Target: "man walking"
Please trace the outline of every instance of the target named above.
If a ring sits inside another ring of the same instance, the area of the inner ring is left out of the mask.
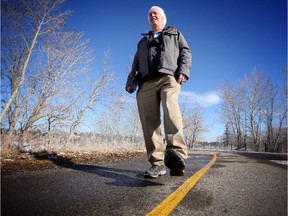
[[[187,151],[187,147],[183,135],[182,117],[178,102],[178,98],[181,88],[181,83],[185,83],[189,78],[192,58],[189,46],[182,33],[176,28],[171,26],[165,27],[167,20],[163,9],[157,6],[153,6],[148,12],[148,19],[153,29],[147,33],[143,34],[143,38],[139,41],[132,65],[132,69],[128,76],[126,86],[126,91],[132,93],[139,87],[137,93],[137,103],[144,136],[148,159],[152,166],[145,173],[144,177],[153,178],[166,174],[165,164],[170,170],[170,175],[181,176],[185,174],[185,160],[188,156]],[[161,123],[160,106],[162,102],[163,109],[166,146],[164,144]]]

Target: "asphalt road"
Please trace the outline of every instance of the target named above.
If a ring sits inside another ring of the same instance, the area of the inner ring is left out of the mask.
[[[75,216],[83,215],[87,216],[118,215],[145,215],[150,212],[161,202],[186,181],[214,158],[209,152],[197,152],[192,152],[187,162],[186,177],[162,176],[154,180],[143,179],[144,172],[150,166],[145,158],[130,159],[125,161],[103,164],[76,165],[70,168],[63,168],[40,171],[20,172],[1,175],[1,216],[18,215],[24,216],[43,215],[64,215]],[[218,152],[216,161],[176,207],[170,215],[176,216],[211,215],[272,216],[287,216],[287,166],[272,163],[265,159],[270,157],[264,157],[253,158],[253,155],[243,155],[231,153]],[[273,155],[273,159],[278,160],[279,156]]]

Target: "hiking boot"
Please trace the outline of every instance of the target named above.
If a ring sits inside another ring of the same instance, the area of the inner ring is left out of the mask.
[[[156,165],[152,165],[152,167],[147,170],[144,175],[144,178],[157,178],[159,176],[165,175],[166,173],[166,169],[164,165],[159,165],[161,166]]]
[[[172,149],[167,149],[165,153],[165,157],[164,162],[166,166],[170,169],[170,175],[173,176],[181,176],[185,175],[185,162],[183,158],[182,158],[178,152]]]
[[[184,176],[185,174],[185,170],[175,170],[171,169],[170,171],[170,175],[173,176]]]

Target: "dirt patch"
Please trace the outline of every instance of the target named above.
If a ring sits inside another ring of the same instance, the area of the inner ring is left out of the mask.
[[[53,153],[43,152],[37,152],[35,153],[29,153],[15,154],[5,157],[1,157],[1,174],[5,174],[13,172],[30,171],[36,170],[55,169],[63,167],[70,167],[76,164],[99,164],[107,162],[115,162],[121,160],[125,160],[130,158],[141,157],[145,157],[145,152],[137,152],[105,153],[101,152],[77,153],[73,152],[69,153],[59,153],[51,152]]]

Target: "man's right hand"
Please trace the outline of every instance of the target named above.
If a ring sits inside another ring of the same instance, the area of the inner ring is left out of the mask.
[[[134,92],[132,92],[133,90],[131,86],[127,86],[126,89],[127,92],[132,93]]]

